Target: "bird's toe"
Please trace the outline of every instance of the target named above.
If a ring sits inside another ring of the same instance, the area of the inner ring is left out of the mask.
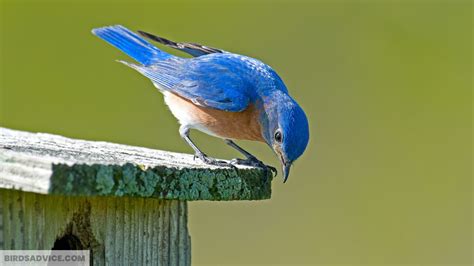
[[[234,164],[240,165],[244,165],[253,167],[257,167],[262,168],[267,171],[271,171],[273,176],[276,176],[277,174],[277,170],[275,167],[268,165],[264,164],[263,162],[259,160],[255,157],[249,157],[251,158],[244,159],[236,158],[231,160],[230,162]]]
[[[205,156],[198,156],[203,162],[209,165],[217,166],[222,167],[227,167],[236,169],[236,166],[233,164],[232,163],[220,160],[219,160]]]

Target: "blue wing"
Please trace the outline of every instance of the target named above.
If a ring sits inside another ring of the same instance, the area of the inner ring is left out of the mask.
[[[142,32],[142,35],[188,53],[197,57],[186,59],[171,55],[160,50],[152,45],[136,34],[122,26],[118,25],[93,30],[94,34],[115,46],[142,64],[138,65],[123,62],[149,78],[159,88],[179,95],[198,105],[215,109],[234,112],[244,111],[255,95],[255,78],[262,74],[266,78],[265,82],[270,82],[268,85],[287,92],[283,83],[276,73],[269,67],[257,60],[229,53],[222,50],[191,43],[176,43],[166,39]],[[260,79],[258,89],[264,88]]]
[[[248,106],[254,90],[249,76],[242,71],[245,66],[244,63],[237,60],[231,60],[227,57],[219,56],[214,56],[224,54],[214,54],[188,59],[180,59],[176,58],[162,61],[150,66],[141,66],[123,62],[138,71],[150,79],[161,89],[175,93],[189,100],[198,105],[215,109],[233,112],[237,112],[245,110]]]

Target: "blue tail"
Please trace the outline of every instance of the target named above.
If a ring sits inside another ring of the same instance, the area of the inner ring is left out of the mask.
[[[160,50],[136,34],[124,27],[120,25],[114,25],[116,26],[111,26],[93,29],[92,33],[101,38],[107,42],[113,45],[140,63],[146,66],[150,65],[156,62],[167,59],[174,56],[164,52]]]

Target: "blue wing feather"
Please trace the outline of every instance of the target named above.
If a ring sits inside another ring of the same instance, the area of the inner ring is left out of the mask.
[[[245,110],[249,104],[252,93],[252,84],[246,75],[242,75],[239,70],[239,64],[232,64],[224,58],[204,58],[208,56],[205,56],[192,59],[170,60],[161,61],[151,66],[142,66],[125,63],[147,77],[161,89],[175,93],[189,100],[198,105],[215,109],[233,112],[237,112]]]

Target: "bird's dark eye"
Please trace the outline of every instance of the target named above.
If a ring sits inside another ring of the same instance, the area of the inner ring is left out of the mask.
[[[280,143],[282,142],[282,133],[280,131],[276,131],[274,137],[277,142]]]

